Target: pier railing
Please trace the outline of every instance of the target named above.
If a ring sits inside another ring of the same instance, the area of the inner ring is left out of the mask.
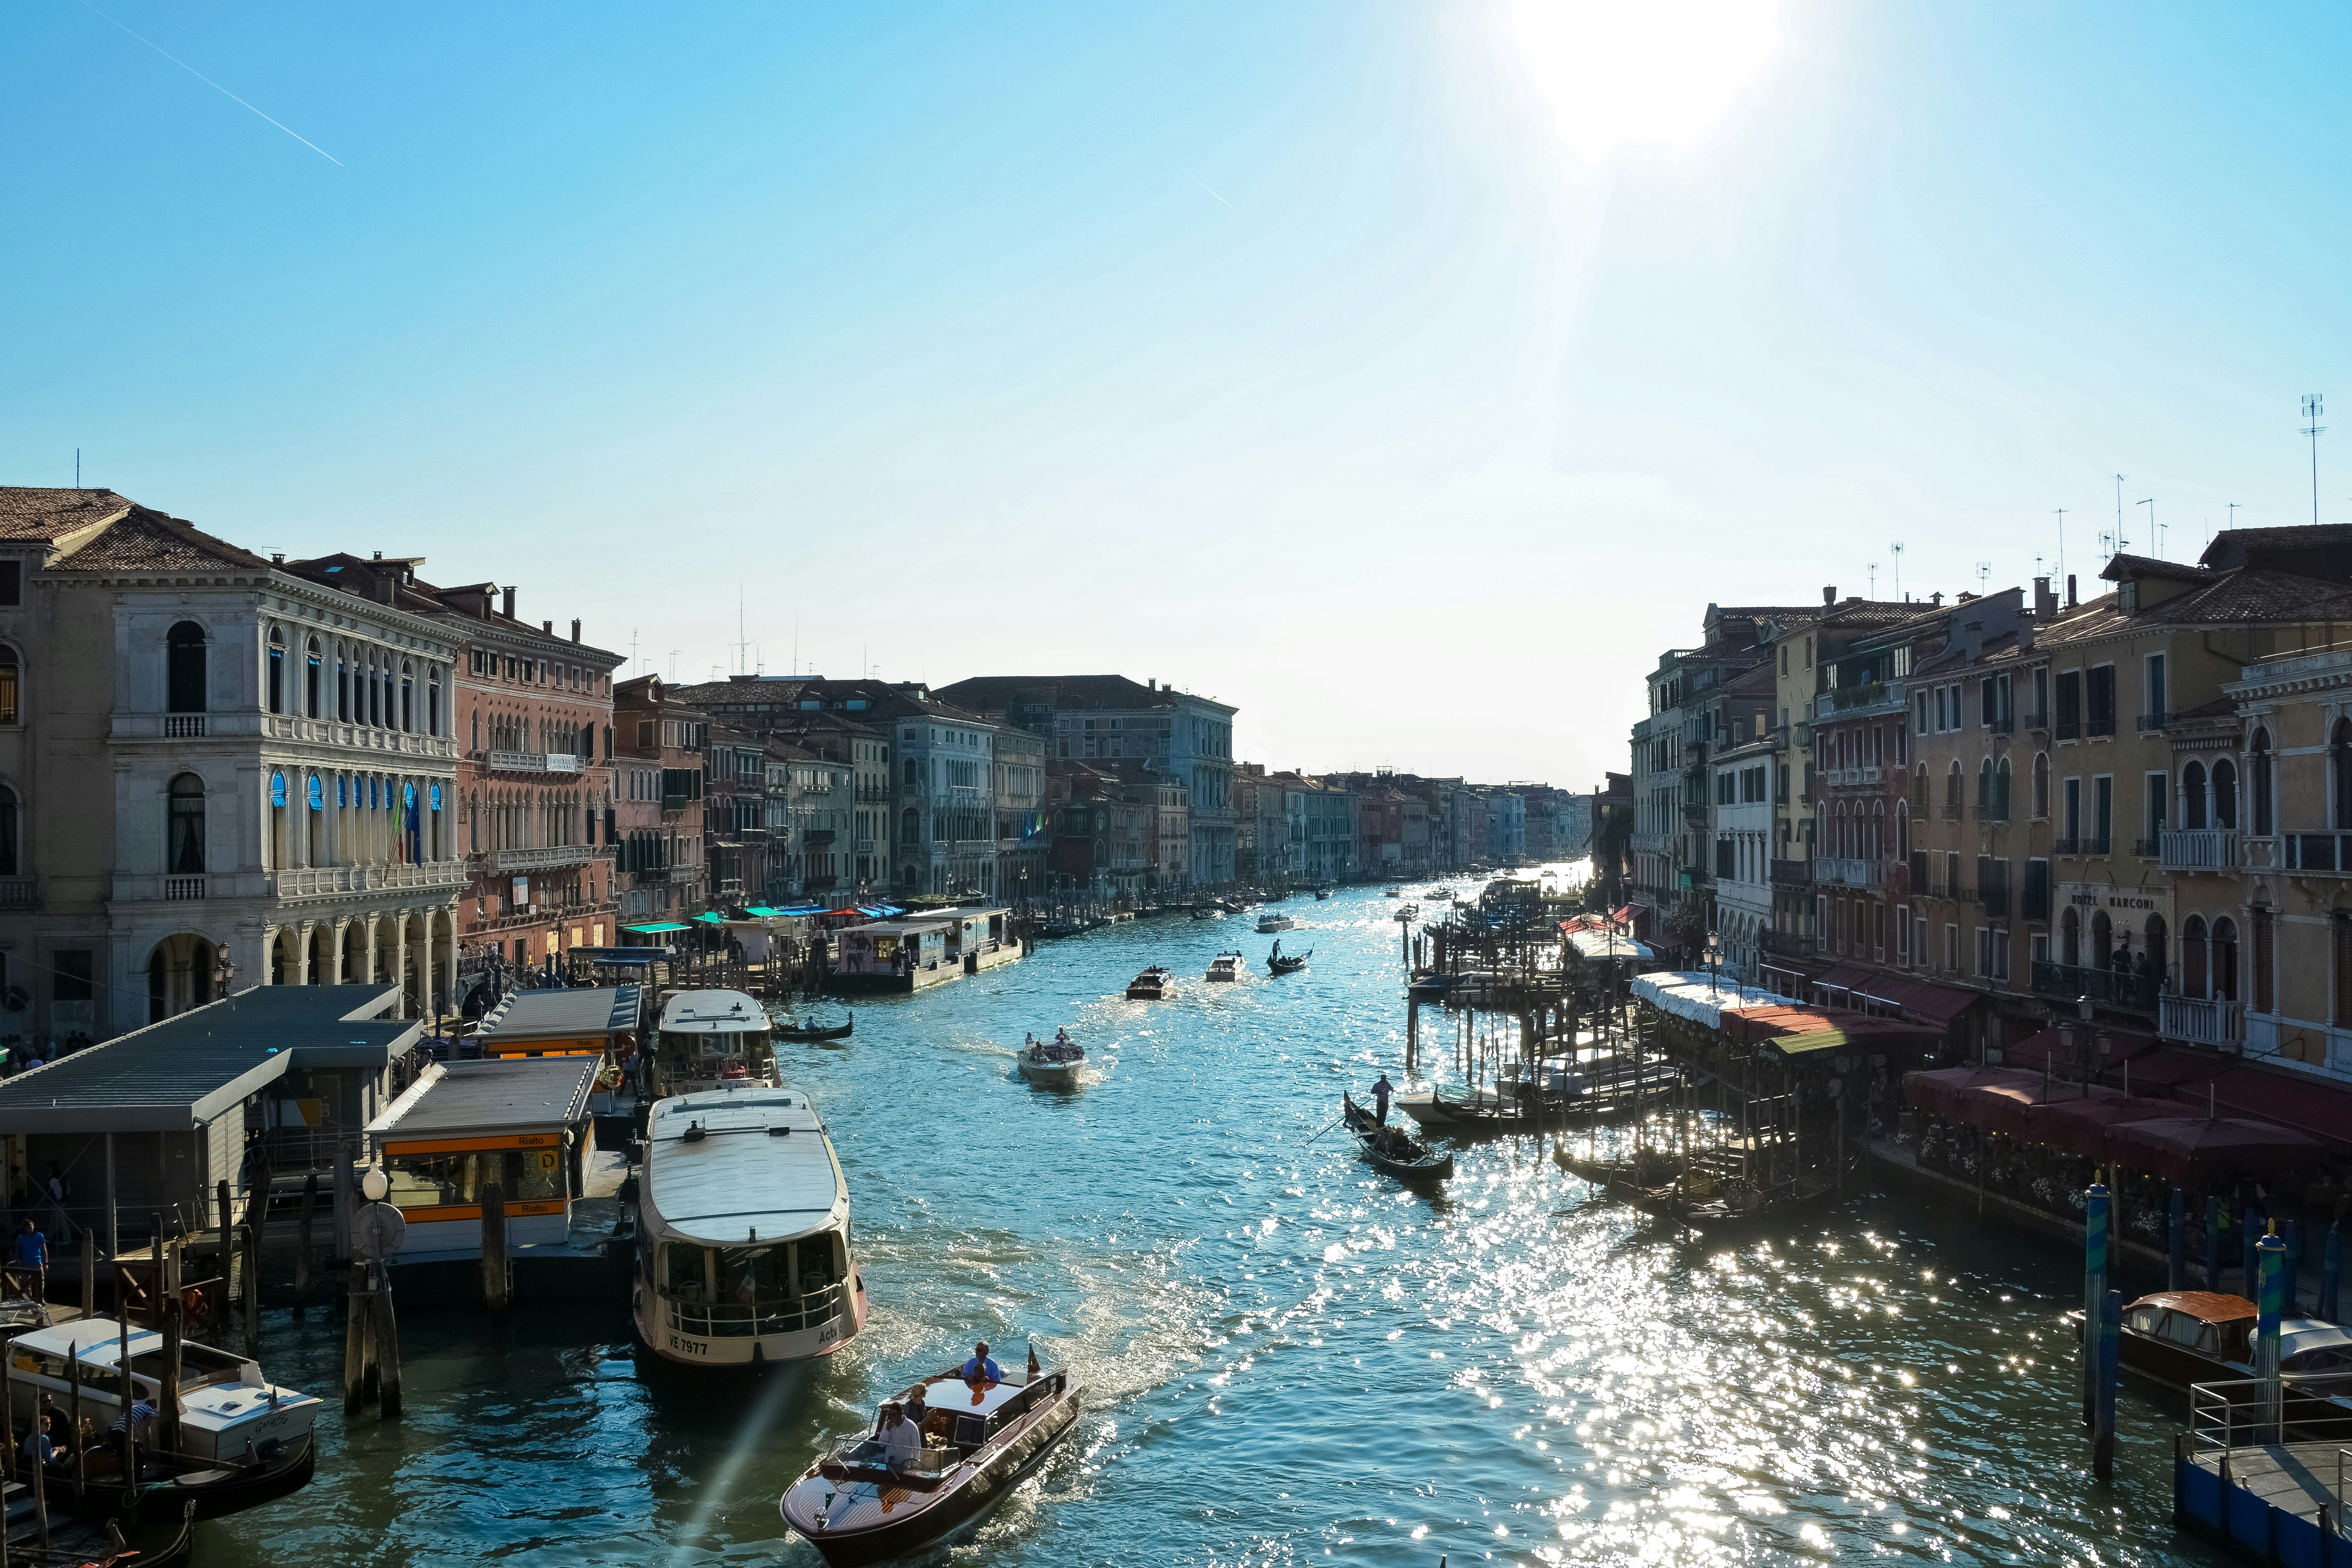
[[[2254,1378],[2191,1384],[2190,1419],[2184,1437],[2189,1458],[2204,1461],[2239,1449],[2289,1445],[2352,1445],[2352,1373],[2340,1372],[2281,1373],[2275,1389],[2263,1379]]]

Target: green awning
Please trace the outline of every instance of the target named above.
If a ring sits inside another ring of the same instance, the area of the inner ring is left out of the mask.
[[[621,928],[625,931],[636,934],[654,934],[686,931],[690,929],[688,925],[674,922],[656,922]]]
[[[764,906],[751,906],[746,911],[750,916],[757,918],[772,918],[780,916],[782,911],[772,908]]]
[[[693,917],[697,922],[715,924],[723,923],[722,919],[719,915],[714,912],[705,912]],[[677,929],[688,929],[682,925]]]

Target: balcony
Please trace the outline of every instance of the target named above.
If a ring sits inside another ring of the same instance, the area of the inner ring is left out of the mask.
[[[1811,882],[1811,863],[1806,860],[1774,858],[1769,861],[1769,879],[1776,883],[1804,885]]]
[[[459,752],[453,738],[407,732],[350,722],[288,715],[265,714],[261,716],[260,732],[267,738],[299,742],[329,743],[399,755],[455,760]]]
[[[1767,929],[1759,932],[1761,948],[1766,952],[1784,956],[1801,958],[1814,956],[1818,947],[1818,940],[1813,935]]]
[[[2111,847],[2111,840],[2105,837],[2082,839],[2082,853],[2087,856],[2103,857],[2109,855]]]
[[[200,875],[166,876],[163,880],[163,896],[167,901],[192,901],[205,900],[207,890],[207,878]]]
[[[2050,715],[2044,711],[2027,714],[2022,721],[2023,728],[2029,731],[2048,731],[2051,728]]]
[[[2053,840],[2051,847],[2053,856],[2072,857],[2083,854],[2081,839],[2073,837],[2059,837]]]
[[[165,715],[163,722],[163,736],[170,739],[202,738],[207,734],[207,715],[174,713]]]
[[[404,865],[391,864],[343,867],[288,868],[264,873],[268,894],[281,900],[317,899],[379,892],[456,893],[463,889],[470,878],[463,861],[451,860]]]
[[[1935,881],[1926,885],[1923,889],[1915,889],[1915,891],[1923,891],[1927,897],[1936,900],[1951,901],[1956,900],[1958,890],[1951,882]]]
[[[2284,868],[2300,873],[2352,874],[2352,834],[2297,834],[2282,835]]]
[[[576,754],[497,751],[486,752],[486,765],[491,772],[551,774],[576,774],[582,771],[581,760]]]
[[[2086,720],[2084,729],[2086,736],[2090,738],[2114,737],[2117,722],[2112,713],[2105,715],[2093,715]]]
[[[1823,770],[1816,775],[1819,783],[1836,787],[1852,787],[1879,784],[1882,779],[1882,768],[1872,766]]]
[[[2228,1000],[2187,997],[2168,994],[2161,996],[2158,1032],[2166,1038],[2220,1047],[2242,1047],[2244,1037],[2244,1016],[2242,1004]]]
[[[2007,735],[2015,733],[2016,721],[2014,713],[2000,713],[1995,715],[1986,726],[1990,732],[1997,735]]]
[[[2158,732],[2166,730],[2174,716],[2165,712],[2138,715],[2136,727],[2141,733]]]
[[[831,846],[835,842],[835,829],[811,829],[803,834],[803,844],[808,847],[823,847]]]
[[[0,910],[32,910],[40,907],[38,879],[34,876],[0,877]]]
[[[2160,839],[2140,838],[2134,840],[2133,855],[2144,858],[2158,858],[2160,850]]]
[[[2156,976],[2144,976],[2044,961],[2032,964],[2032,989],[2039,994],[2072,1001],[2087,996],[2094,1004],[2145,1013],[2157,1012],[2159,994]]]
[[[2058,741],[2074,741],[2082,737],[2082,724],[2078,719],[2062,718],[2055,722],[2054,734]]]
[[[1858,888],[1877,888],[1883,886],[1885,879],[1885,861],[1871,858],[1823,857],[1813,859],[1814,879],[1816,883]]]
[[[499,873],[526,872],[588,864],[609,852],[610,847],[582,844],[564,846],[512,847],[488,852],[489,869]]]
[[[1901,711],[1907,701],[1904,681],[1872,682],[1834,689],[1816,697],[1813,705],[1814,722]]]
[[[2233,829],[2166,830],[2159,835],[2159,858],[2164,870],[2232,870],[2242,864],[2240,835]]]

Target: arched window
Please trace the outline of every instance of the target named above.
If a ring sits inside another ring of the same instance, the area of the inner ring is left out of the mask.
[[[2071,906],[2064,909],[2061,923],[2061,945],[2062,963],[2071,967],[2080,966],[2082,958],[2082,938],[2081,922],[2077,910]]]
[[[0,876],[13,877],[21,874],[20,844],[20,829],[17,796],[11,787],[0,784]]]
[[[2216,1000],[2233,1002],[2238,999],[2238,960],[2236,929],[2232,921],[2225,917],[2215,920],[2212,929],[2210,964],[2211,994]]]
[[[323,783],[320,775],[311,773],[308,778],[306,788],[306,798],[309,808],[313,811],[322,811],[324,807],[324,793]]]
[[[383,721],[383,691],[374,651],[371,648],[366,655],[363,678],[366,694],[365,713],[360,717],[371,726],[382,727]]]
[[[2220,758],[2213,763],[2211,772],[2212,819],[2215,828],[2234,829],[2238,826],[2237,775],[2234,763],[2227,758]]]
[[[2168,964],[2168,927],[2161,914],[2150,913],[2143,924],[2143,950],[2148,967],[2148,977],[2160,985],[2167,974]]]
[[[1980,819],[1994,820],[1994,760],[1988,754],[1981,759],[1978,774],[1977,795],[1977,812]]]
[[[207,711],[206,635],[200,624],[184,621],[173,625],[167,635],[167,711],[174,713],[200,713]]]
[[[414,681],[413,664],[404,660],[400,673],[398,721],[398,729],[404,732],[413,732],[415,727],[413,695]]]
[[[1961,764],[1958,758],[1953,758],[1948,769],[1946,796],[1944,804],[1944,815],[1947,819],[1958,820],[1961,816],[1964,788]]]
[[[2207,792],[2205,769],[2201,763],[2191,760],[2183,768],[2181,777],[2182,810],[2182,825],[2185,830],[2201,830],[2207,826]]]
[[[287,804],[287,791],[285,776],[282,772],[272,772],[270,787],[270,803],[273,807],[284,807]]]
[[[285,710],[286,679],[286,647],[283,631],[274,626],[270,631],[268,643],[267,704],[268,711],[282,714]]]
[[[2011,789],[2011,772],[2010,761],[2004,754],[1996,763],[1994,776],[1993,816],[1995,821],[2007,821],[2010,817]]]
[[[2050,815],[2051,801],[2050,784],[2050,764],[2047,753],[2037,753],[2034,760],[2032,787],[2032,815],[2037,819],[2046,819]]]
[[[429,669],[427,689],[426,734],[437,736],[442,733],[442,687],[438,667]]]
[[[335,647],[337,692],[336,718],[341,721],[349,722],[352,716],[352,670],[350,649],[347,644],[338,640]]]
[[[205,873],[205,805],[203,782],[194,773],[181,773],[173,779],[168,787],[167,875],[199,875]]]
[[[1911,818],[1907,802],[1898,802],[1895,815],[1897,856],[1906,862],[1912,852]],[[1915,893],[1920,890],[1914,889]]]
[[[2104,968],[2107,967],[2113,947],[2112,921],[2105,910],[2098,910],[2092,917],[2090,931],[2091,941],[2091,963],[2097,967]]]
[[[2273,764],[2270,738],[2266,728],[2258,728],[2252,736],[2250,776],[2252,832],[2258,837],[2266,837],[2274,833],[2273,792]]]
[[[305,656],[303,711],[308,716],[315,718],[326,717],[322,706],[323,657],[320,639],[315,637],[308,638]]]
[[[2331,784],[2332,826],[2339,830],[2352,829],[2352,721],[2339,718],[2332,728],[2329,742]]]
[[[2193,999],[2201,999],[2206,995],[2209,984],[2209,963],[2206,925],[2201,916],[2191,914],[2184,923],[2182,941],[2182,969],[2181,995]]]

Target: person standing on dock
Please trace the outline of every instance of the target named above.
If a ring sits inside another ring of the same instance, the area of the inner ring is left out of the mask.
[[[1378,1124],[1385,1127],[1389,1111],[1390,1102],[1394,1090],[1383,1069],[1370,1091],[1375,1100]]]
[[[33,1275],[33,1284],[28,1293],[30,1300],[46,1301],[46,1272],[48,1262],[48,1240],[45,1234],[38,1229],[33,1217],[28,1215],[22,1221],[14,1240],[13,1261],[17,1270],[30,1270]]]

